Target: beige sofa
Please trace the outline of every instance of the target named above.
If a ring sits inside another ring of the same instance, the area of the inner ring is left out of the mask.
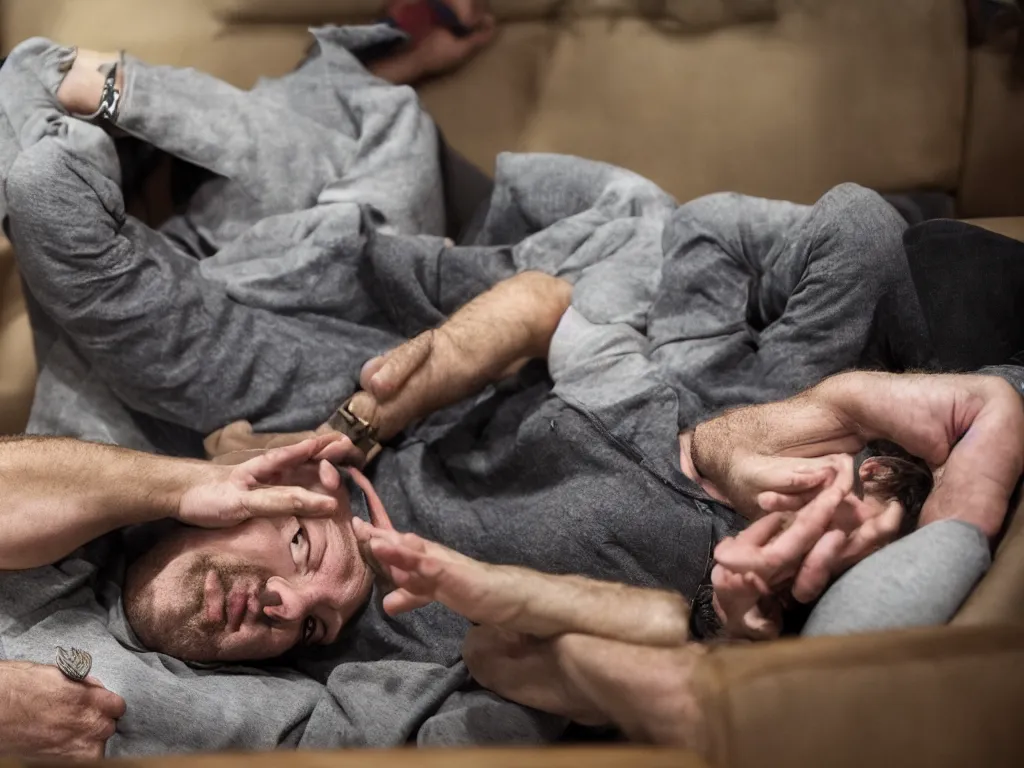
[[[932,189],[955,194],[959,214],[1024,238],[1024,162],[1024,92],[1011,89],[1004,44],[969,51],[961,0],[491,0],[503,26],[497,42],[459,73],[423,85],[421,96],[452,144],[486,169],[501,150],[550,151],[585,155],[624,165],[654,179],[681,199],[724,189],[809,202],[835,183],[852,180],[886,191]],[[838,638],[715,649],[697,673],[697,690],[708,714],[708,759],[731,766],[904,764],[941,765],[1022,765],[1024,755],[1019,719],[1024,703],[1024,522],[1019,518],[991,572],[961,612],[956,627],[849,639]],[[373,19],[382,3],[365,0],[0,0],[0,42],[4,51],[32,34],[103,49],[123,47],[151,61],[202,68],[242,86],[293,67],[307,47],[308,24]],[[10,254],[0,258],[0,431],[20,429],[30,397],[33,370],[28,334]],[[698,764],[693,755],[619,752],[602,763],[622,765]],[[527,761],[538,766],[555,760],[554,753],[538,752]],[[416,754],[397,753],[392,765],[416,764]],[[493,764],[521,764],[507,755]]]

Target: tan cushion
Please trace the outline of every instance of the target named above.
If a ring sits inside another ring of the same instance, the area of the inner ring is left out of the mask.
[[[911,765],[933,768],[972,766],[1018,766],[1024,764],[1024,743],[1020,730],[1020,713],[1024,704],[1024,627],[950,627],[845,637],[815,638],[722,647],[714,650],[698,665],[694,686],[707,715],[709,730],[709,763],[726,768],[791,768],[795,766],[828,766],[832,768]]]
[[[425,107],[436,120],[449,143],[484,170],[492,173],[496,156],[499,152],[518,149],[523,145],[522,138],[535,107],[536,96],[557,37],[557,27],[543,22],[522,22],[506,25],[500,30],[497,40],[464,69],[452,76],[431,81],[420,87],[421,99]]]
[[[172,3],[155,0],[90,0],[84,3],[77,0],[0,0],[0,31],[4,52],[30,36],[45,36],[67,45],[78,45],[107,51],[125,48],[155,63],[181,63],[184,51],[193,43],[214,38],[218,25],[207,8],[205,0],[176,0]]]
[[[0,235],[0,435],[21,432],[26,424],[34,390],[35,374],[35,364],[30,327],[22,298],[19,280],[8,241]]]
[[[1024,100],[1024,83],[1013,86],[1009,76],[1009,53],[1005,44],[972,51],[970,60],[972,79],[963,172],[958,203],[961,216],[1010,216],[1024,214]]]
[[[711,34],[672,35],[641,19],[584,19],[566,23],[541,83],[537,105],[520,147],[526,150],[564,152],[605,160],[641,172],[683,199],[724,188],[809,202],[835,183],[850,180],[883,189],[954,188],[959,170],[966,70],[962,9],[959,0],[874,0],[817,2],[813,12],[800,0],[779,0],[778,22],[727,28]],[[497,96],[489,93],[480,108],[487,109]]]

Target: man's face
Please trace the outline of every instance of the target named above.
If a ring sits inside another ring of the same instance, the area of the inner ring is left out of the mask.
[[[123,594],[126,614],[134,631],[148,648],[190,661],[250,661],[277,657],[297,645],[323,645],[335,642],[343,625],[368,597],[372,582],[371,573],[361,558],[352,529],[347,495],[343,490],[339,514],[327,519],[256,519],[226,530],[182,529],[161,542],[130,567]]]

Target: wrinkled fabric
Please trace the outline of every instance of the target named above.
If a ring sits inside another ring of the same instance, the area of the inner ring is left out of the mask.
[[[317,30],[318,50],[297,72],[242,93],[195,71],[151,67],[130,58],[118,129],[213,174],[166,225],[154,230],[125,212],[117,146],[105,131],[65,115],[53,97],[70,51],[37,39],[17,48],[0,74],[0,169],[8,228],[26,284],[42,369],[30,429],[187,454],[203,435],[240,418],[267,432],[314,428],[354,389],[364,361],[437,324],[467,301],[506,277],[534,268],[573,282],[572,309],[559,324],[548,361],[424,421],[384,450],[368,472],[394,523],[484,560],[672,589],[692,598],[708,571],[714,543],[743,524],[733,513],[710,500],[679,471],[677,431],[723,406],[774,399],[866,359],[894,357],[921,328],[900,246],[903,221],[877,194],[845,184],[809,208],[733,195],[703,198],[681,206],[646,178],[606,164],[553,155],[501,155],[491,201],[469,243],[446,247],[435,130],[410,89],[391,87],[365,73],[347,47],[383,41],[391,31]],[[512,705],[474,687],[459,657],[467,622],[436,604],[394,619],[385,615],[376,593],[334,647],[292,659],[287,670],[197,669],[139,648],[119,611],[119,563],[86,552],[48,569],[0,577],[9,623],[0,634],[7,657],[49,661],[52,644],[77,635],[102,657],[101,680],[126,698],[130,714],[108,748],[109,755],[246,747],[533,742],[555,738],[565,722]],[[22,602],[29,580],[38,599]]]

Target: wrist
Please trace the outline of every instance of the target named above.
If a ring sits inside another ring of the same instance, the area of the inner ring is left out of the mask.
[[[139,487],[147,489],[144,502],[136,506],[129,524],[136,524],[168,519],[182,520],[183,503],[190,491],[202,486],[227,480],[235,467],[228,465],[220,465],[205,461],[156,457],[151,457],[154,464],[140,473]]]
[[[861,371],[851,371],[828,377],[806,393],[817,407],[823,410],[829,419],[834,419],[839,431],[852,435],[864,443],[887,437],[884,433],[872,427],[873,420],[867,414],[868,409],[888,399],[888,393],[878,389],[880,385],[885,386],[891,378],[891,374]]]
[[[729,463],[727,459],[723,462],[721,454],[728,450],[724,439],[716,439],[713,422],[703,422],[695,427],[690,434],[689,440],[683,446],[687,453],[688,464],[684,467],[684,472],[688,469],[693,472],[693,480],[703,487],[707,483],[713,478],[721,480],[719,469],[724,466],[727,470]]]

